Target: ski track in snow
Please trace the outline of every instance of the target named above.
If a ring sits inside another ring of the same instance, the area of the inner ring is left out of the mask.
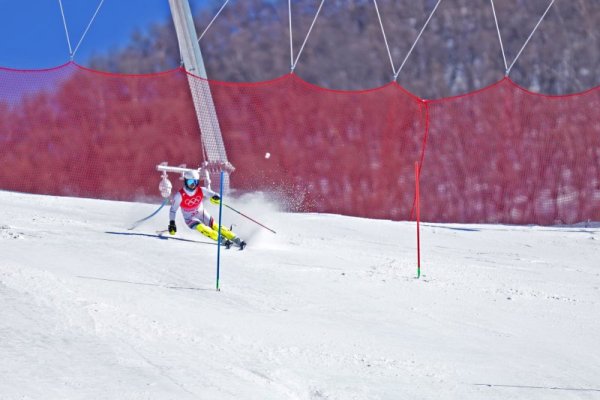
[[[278,232],[275,236],[230,212],[223,217],[249,244],[245,251],[221,249],[221,292],[215,290],[217,246],[156,236],[169,223],[167,210],[130,232],[126,226],[157,208],[153,205],[0,192],[0,378],[0,399],[450,399],[600,399],[600,250],[600,225],[570,227],[422,224],[422,278],[416,280],[415,223],[372,220],[325,214],[285,214],[252,204],[250,209]],[[179,219],[177,239],[204,241]],[[246,211],[243,203],[233,205]]]

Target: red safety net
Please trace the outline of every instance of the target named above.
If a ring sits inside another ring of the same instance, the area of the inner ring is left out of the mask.
[[[549,97],[528,92],[507,79],[478,92],[459,97],[434,101],[429,104],[429,128],[425,159],[421,173],[422,219],[440,221],[557,224],[600,219],[600,121],[597,112],[600,106],[600,90],[596,89],[579,95]]]
[[[236,192],[263,191],[275,194],[294,210],[326,212],[398,220],[410,219],[415,197],[414,162],[421,162],[421,219],[428,221],[525,223],[551,224],[600,219],[600,124],[595,111],[600,107],[600,89],[565,97],[547,97],[526,92],[507,79],[468,96],[425,102],[411,95],[395,83],[367,91],[333,91],[310,85],[292,73],[266,83],[239,83],[209,82],[229,160],[237,169],[231,174],[231,186]],[[120,75],[97,72],[69,63],[55,69],[40,71],[0,70],[0,164],[0,189],[34,193],[125,200],[158,200],[159,175],[154,168],[160,162],[197,168],[203,160],[200,135],[186,73],[181,69],[150,75]]]
[[[168,160],[197,166],[202,154],[197,123],[185,74],[178,70],[153,75],[135,76],[105,74],[88,70],[70,63],[58,68],[44,71],[24,71],[0,70],[0,140],[2,144],[0,163],[3,167],[0,182],[1,189],[34,193],[122,200],[137,200],[156,196],[158,177],[155,167],[159,162]]]

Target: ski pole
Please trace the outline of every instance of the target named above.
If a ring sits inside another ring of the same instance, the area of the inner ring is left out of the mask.
[[[158,209],[157,209],[152,213],[146,217],[134,222],[130,228],[128,228],[128,230],[132,230],[139,226],[141,224],[154,216],[169,202],[169,198],[167,197],[166,197],[161,204]]]
[[[226,204],[222,203],[224,206],[237,213],[248,219],[253,222],[270,231],[275,234],[277,233],[272,229],[266,226],[248,216],[230,206]]]

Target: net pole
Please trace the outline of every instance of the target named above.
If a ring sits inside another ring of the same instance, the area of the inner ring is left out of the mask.
[[[219,225],[218,231],[217,252],[217,263],[216,286],[216,291],[220,291],[219,281],[220,277],[220,257],[221,247],[222,231],[221,227],[222,223],[222,216],[223,194],[223,188],[224,174],[222,170],[220,173],[220,188],[219,217],[218,221]]]
[[[421,274],[420,251],[420,205],[419,170],[419,165],[418,161],[415,161],[415,195],[416,217],[416,226],[417,248],[417,279],[419,279]]]
[[[198,125],[202,147],[207,156],[204,161],[228,163],[226,151],[216,109],[197,37],[196,29],[188,0],[168,0],[176,33],[181,57],[186,73]],[[225,176],[224,190],[229,191],[229,172]]]

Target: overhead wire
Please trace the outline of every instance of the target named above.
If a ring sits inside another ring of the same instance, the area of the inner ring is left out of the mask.
[[[326,0],[321,0],[321,2],[318,8],[314,18],[311,24],[307,34],[305,38],[299,51],[295,61],[292,65],[292,71],[294,70],[297,64],[301,54],[306,44],[312,30],[315,24],[323,5],[325,1]]]
[[[69,55],[72,61],[73,57],[73,53],[68,30],[65,16],[63,7],[62,2],[61,0],[58,0],[59,5],[62,17],[63,24],[65,31],[68,46],[69,50]]]
[[[200,41],[204,36],[205,34],[220,14],[227,4],[228,4],[229,0],[225,0],[224,4],[221,7],[213,18],[207,26],[203,31],[201,35],[198,37],[197,42],[201,42]]]
[[[72,56],[74,57],[74,56],[82,42],[89,30],[98,13],[104,2],[104,0],[101,0],[96,10],[86,28],[77,45],[73,52]]]
[[[373,0],[378,18],[383,37],[391,65],[394,77],[396,76],[396,72],[392,56],[388,42],[385,32],[381,17],[378,6],[376,0]]]
[[[83,41],[95,19],[101,8],[105,0],[101,0],[96,10],[76,46],[74,50],[71,45],[70,36],[68,30],[68,26],[65,15],[64,10],[62,3],[62,0],[58,0],[59,5],[61,13],[63,24],[65,31],[67,42],[69,50],[69,54],[71,61],[72,61],[78,49]]]
[[[508,76],[512,68],[529,42],[533,36],[533,35],[549,11],[553,4],[554,4],[555,0],[551,0],[550,4],[548,6],[536,25],[532,31],[522,47],[515,58],[511,64],[507,69],[506,74],[506,76]]]
[[[502,40],[497,17],[495,9],[493,0],[490,0],[492,8],[494,18],[498,36],[502,54],[505,68],[505,72],[507,75],[508,70],[508,66]]]
[[[438,1],[429,16],[422,28],[416,39],[411,47],[409,51],[398,70],[396,72],[393,80],[397,80],[397,78],[399,74],[403,68],[406,62],[414,49],[416,45],[423,33],[430,21],[436,11],[442,0],[438,0]]]
[[[289,29],[290,35],[289,33],[290,43],[290,67],[293,72],[294,67],[294,63],[293,44],[293,36],[292,21],[292,17],[291,0],[288,0],[288,11],[289,25]]]

